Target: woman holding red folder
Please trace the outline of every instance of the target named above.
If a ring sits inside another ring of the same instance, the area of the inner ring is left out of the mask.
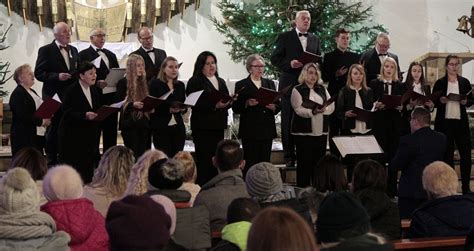
[[[459,75],[460,63],[459,57],[455,55],[449,55],[446,59],[445,63],[446,71],[446,75],[435,82],[433,92],[442,91],[442,97],[434,103],[437,109],[435,121],[435,130],[446,134],[447,144],[445,158],[445,162],[454,168],[453,158],[454,152],[454,144],[457,148],[460,156],[460,164],[462,187],[463,195],[471,192],[469,184],[471,171],[471,136],[469,123],[469,119],[467,113],[466,108],[472,105],[473,101],[472,96],[472,88],[469,80]],[[461,100],[451,100],[447,97],[451,94],[461,95]]]
[[[224,138],[224,131],[227,127],[227,122],[228,110],[231,106],[232,100],[225,102],[221,100],[217,102],[213,102],[209,95],[213,92],[219,91],[229,97],[229,93],[224,79],[220,78],[217,71],[217,60],[214,54],[208,51],[204,51],[198,55],[194,67],[193,75],[188,81],[186,88],[186,95],[199,91],[204,90],[200,98],[192,109],[191,118],[191,127],[194,145],[195,145],[195,159],[198,173],[197,182],[201,186],[211,179],[217,174],[217,170],[212,163],[212,157],[214,156],[217,144]]]
[[[369,117],[367,118],[358,118],[356,113],[354,110],[357,108],[365,110],[371,110],[374,103],[374,95],[372,89],[367,86],[365,72],[363,66],[359,64],[352,64],[348,71],[346,86],[341,89],[338,95],[337,107],[336,110],[338,118],[342,121],[342,135],[364,135],[371,134],[373,119]],[[347,175],[348,180],[352,180],[352,171],[359,158],[351,157],[346,157]]]
[[[295,86],[291,95],[291,104],[294,110],[291,128],[291,133],[295,136],[295,140],[297,157],[297,187],[305,187],[311,185],[312,172],[317,163],[326,153],[328,127],[328,115],[332,113],[335,107],[334,103],[329,104],[320,108],[316,107],[312,109],[304,107],[303,102],[308,99],[313,102],[320,104],[324,104],[327,100],[331,98],[329,93],[322,84],[323,83],[318,66],[314,63],[309,63],[304,66],[298,79],[299,85]]]
[[[50,124],[51,120],[47,119],[36,118],[34,114],[41,104],[43,99],[31,88],[34,84],[34,75],[32,69],[28,64],[24,64],[16,69],[13,77],[17,85],[10,97],[9,103],[12,113],[11,140],[12,157],[21,149],[25,147],[34,147],[40,151],[43,155],[43,151],[45,142],[45,128]]]
[[[421,95],[426,96],[431,94],[431,90],[430,85],[425,82],[423,70],[423,66],[418,62],[412,62],[409,66],[405,83],[404,84],[406,90],[414,92]],[[430,100],[423,103],[422,101],[410,98],[406,104],[404,104],[403,115],[402,114],[403,119],[402,124],[401,135],[405,135],[411,133],[410,128],[411,113],[414,107],[419,106],[424,106],[427,110],[432,111],[434,107],[434,103]]]
[[[374,96],[376,101],[375,106],[376,110],[373,127],[373,133],[378,143],[384,151],[384,157],[381,164],[389,163],[394,156],[398,147],[401,125],[401,115],[402,105],[391,108],[382,102],[385,95],[396,96],[404,95],[405,89],[398,78],[397,62],[392,57],[387,57],[381,64],[380,75],[369,83],[369,87],[374,91]],[[389,173],[388,182],[388,191],[389,196],[395,196],[397,190],[396,187],[396,180],[397,182],[396,172],[392,173]]]
[[[148,95],[148,86],[146,80],[145,66],[143,58],[136,54],[131,54],[128,58],[126,68],[126,76],[117,83],[117,99],[120,100],[126,99],[125,103],[122,108],[120,116],[119,126],[125,146],[131,149],[134,153],[135,159],[137,159],[147,150],[151,148],[151,141],[149,121],[150,116],[150,112],[142,111],[143,105],[143,101]]]
[[[233,104],[232,108],[235,113],[240,114],[239,131],[238,137],[242,140],[242,145],[244,152],[244,158],[246,162],[244,173],[253,165],[260,162],[270,162],[271,151],[273,138],[277,137],[275,122],[275,116],[280,110],[279,101],[275,104],[260,105],[256,98],[257,93],[260,88],[265,88],[276,91],[275,85],[273,81],[262,77],[265,67],[265,61],[259,54],[253,54],[246,58],[246,68],[249,73],[248,77],[237,82],[234,93],[238,93],[237,99]]]
[[[168,97],[166,101],[155,108],[155,112],[150,115],[150,126],[152,130],[153,142],[155,148],[163,151],[169,156],[174,156],[177,152],[182,151],[185,143],[185,127],[182,116],[181,114],[188,109],[179,106],[176,102],[183,103],[185,100],[185,87],[184,83],[178,80],[179,67],[177,60],[173,57],[166,57],[160,67],[160,71],[157,77],[152,79],[149,84],[150,96],[159,97],[171,91],[173,92]]]

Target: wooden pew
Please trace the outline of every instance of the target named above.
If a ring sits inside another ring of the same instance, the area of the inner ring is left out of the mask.
[[[454,236],[452,237],[434,237],[424,238],[406,239],[396,240],[392,242],[394,244],[395,250],[448,250],[452,251],[457,250],[463,251],[466,237],[464,236]]]

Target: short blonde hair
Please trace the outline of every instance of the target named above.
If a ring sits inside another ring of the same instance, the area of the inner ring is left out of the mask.
[[[167,155],[163,152],[159,150],[149,150],[144,153],[132,167],[124,196],[131,195],[142,195],[148,191],[148,172],[151,165],[158,160],[167,158]]]
[[[17,84],[21,84],[20,78],[23,73],[27,70],[31,70],[32,69],[30,65],[28,64],[24,64],[15,69],[13,76],[13,78]]]
[[[188,182],[195,183],[197,176],[197,170],[195,162],[190,152],[185,151],[181,151],[177,153],[176,154],[173,158],[179,161],[184,165],[185,169],[185,173],[183,179],[184,182]]]
[[[440,198],[449,196],[457,194],[458,182],[458,178],[456,173],[452,167],[445,163],[441,161],[436,161],[426,166],[423,172],[422,180],[423,186],[430,197],[435,198]]]
[[[303,68],[298,78],[298,82],[301,84],[304,84],[307,77],[307,70],[308,72],[309,68],[313,68],[316,69],[317,74],[318,78],[316,82],[316,84],[322,84],[323,82],[322,78],[321,77],[321,72],[320,72],[318,64],[314,63],[307,63]]]

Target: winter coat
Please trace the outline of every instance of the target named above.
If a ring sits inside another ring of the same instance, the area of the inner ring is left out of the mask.
[[[69,236],[66,232],[62,231],[57,231],[51,235],[32,239],[25,240],[13,239],[0,239],[0,251],[13,250],[40,250],[47,251],[51,250],[60,251],[65,251],[70,250],[68,244],[70,240]]]
[[[41,207],[41,211],[48,213],[55,220],[58,230],[62,230],[68,233],[71,237],[71,241],[69,244],[72,250],[109,250],[109,239],[106,230],[104,217],[99,212],[94,209],[93,204],[90,200],[83,198],[78,199],[68,200],[51,201]]]

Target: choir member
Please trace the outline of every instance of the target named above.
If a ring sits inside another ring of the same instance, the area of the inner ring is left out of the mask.
[[[163,61],[167,56],[166,52],[162,49],[154,48],[153,37],[153,31],[148,27],[142,26],[137,33],[137,37],[141,45],[139,49],[131,53],[134,54],[139,55],[143,58],[145,65],[145,69],[147,78],[147,82],[156,77],[159,72],[161,65]]]

